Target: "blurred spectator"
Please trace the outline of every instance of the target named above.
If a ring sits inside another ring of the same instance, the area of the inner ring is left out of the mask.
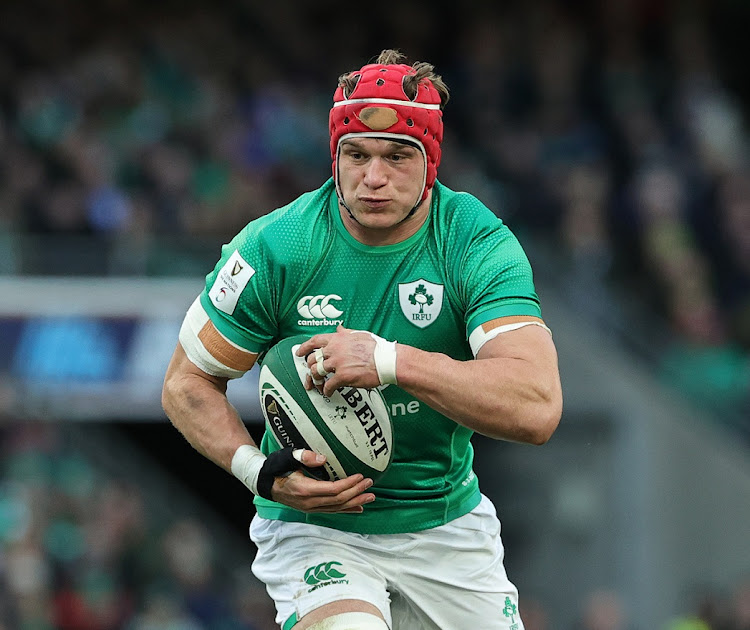
[[[130,623],[126,626],[127,630],[159,630],[175,628],[181,630],[209,630],[209,626],[202,625],[186,611],[181,606],[178,597],[170,593],[157,591],[148,594],[142,611],[138,613]]]
[[[591,592],[583,602],[580,621],[575,627],[584,630],[625,630],[630,627],[626,614],[626,609],[619,594],[615,590],[603,590]]]
[[[550,624],[549,615],[545,607],[541,601],[531,598],[524,598],[522,606],[521,615],[525,630],[550,630]]]
[[[180,594],[182,608],[204,628],[220,628],[226,625],[230,616],[229,603],[225,592],[218,590],[214,571],[214,551],[209,534],[200,523],[192,519],[183,519],[172,523],[163,538],[163,544],[166,563]]]
[[[717,279],[721,304],[726,313],[732,335],[745,349],[750,350],[750,170],[740,169],[727,173],[719,182],[718,188],[717,247]]]
[[[750,575],[739,582],[734,590],[732,602],[732,624],[729,630],[750,630]]]
[[[689,618],[683,618],[672,621],[666,626],[665,630],[712,630],[711,626],[699,619],[691,617]]]
[[[673,620],[666,625],[665,630],[732,630],[732,620],[727,599],[721,591],[710,585],[694,585],[687,591],[687,613]]]

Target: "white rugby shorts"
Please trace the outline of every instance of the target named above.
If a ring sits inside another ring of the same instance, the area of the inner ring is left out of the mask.
[[[249,535],[258,549],[252,568],[255,575],[264,582],[277,610],[276,620],[283,630],[289,630],[302,617],[316,608],[340,599],[360,599],[377,607],[392,630],[463,630],[467,628],[480,628],[484,630],[524,630],[519,613],[517,590],[507,577],[503,563],[504,551],[500,535],[500,524],[491,500],[483,496],[480,504],[471,512],[442,526],[413,533],[380,535],[362,535],[309,524],[269,520],[254,516]]]

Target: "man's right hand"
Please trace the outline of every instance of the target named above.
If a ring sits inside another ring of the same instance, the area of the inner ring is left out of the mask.
[[[361,513],[365,504],[372,502],[375,498],[374,494],[365,492],[372,486],[373,481],[359,473],[337,481],[321,481],[306,475],[298,469],[285,476],[274,476],[271,492],[272,500],[307,513],[319,512],[328,513]],[[320,467],[325,461],[325,457],[309,450],[302,450],[295,460],[308,467]]]

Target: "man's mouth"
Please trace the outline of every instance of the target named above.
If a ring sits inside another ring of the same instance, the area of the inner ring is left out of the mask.
[[[383,207],[389,203],[388,199],[381,198],[367,197],[360,197],[360,202],[366,206],[372,209],[379,209]]]

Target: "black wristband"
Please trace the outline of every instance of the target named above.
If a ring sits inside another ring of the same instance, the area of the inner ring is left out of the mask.
[[[293,447],[287,447],[280,450],[273,452],[268,455],[259,472],[257,483],[258,495],[269,500],[273,500],[272,495],[272,487],[276,477],[284,476],[301,468],[302,464],[293,456]]]

